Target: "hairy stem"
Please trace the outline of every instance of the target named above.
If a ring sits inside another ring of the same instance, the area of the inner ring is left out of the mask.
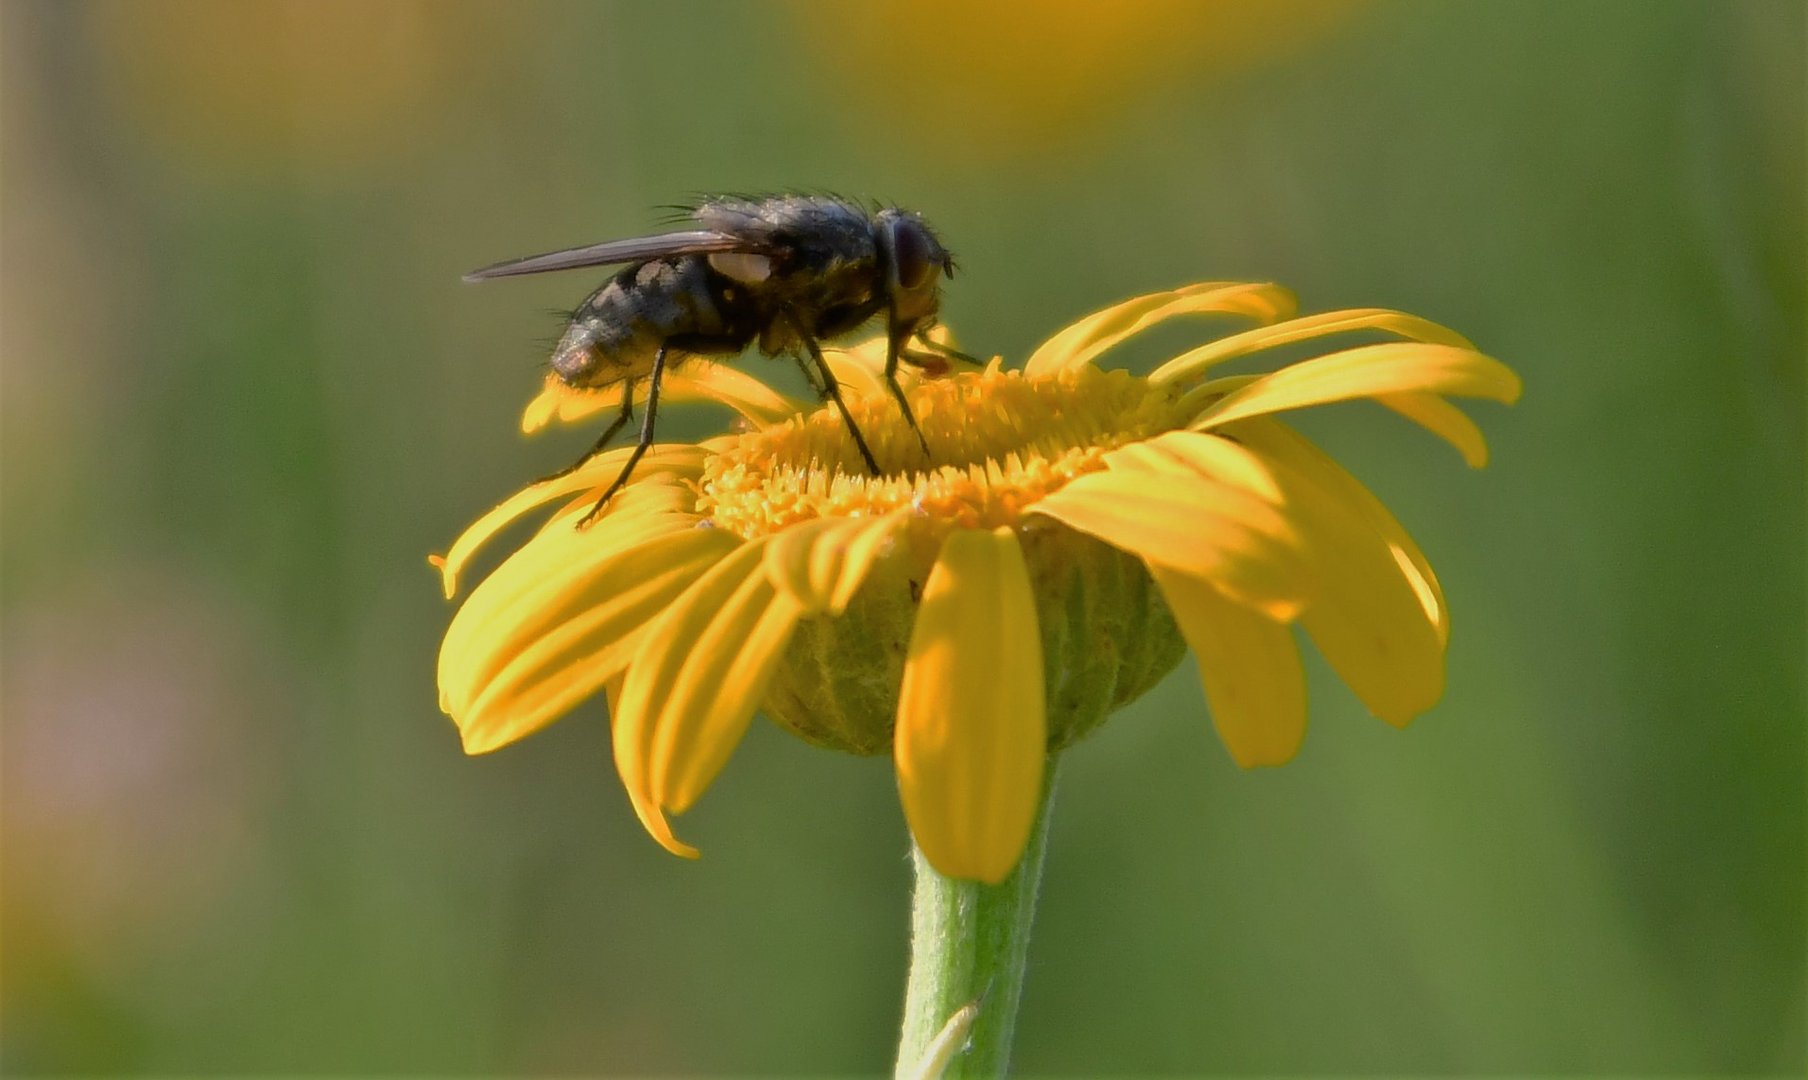
[[[998,1077],[1006,1074],[1044,858],[1049,814],[1056,771],[1052,757],[1044,779],[1042,801],[1020,863],[999,886],[946,877],[935,870],[913,843],[915,886],[913,898],[912,954],[896,1077]],[[967,1023],[964,1051],[936,1039],[953,1020],[957,1026]],[[969,1003],[977,1008],[956,1018]]]

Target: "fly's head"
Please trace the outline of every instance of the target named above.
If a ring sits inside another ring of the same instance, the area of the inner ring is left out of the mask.
[[[952,277],[954,270],[953,258],[920,215],[907,210],[888,208],[879,212],[874,219],[875,240],[884,277],[883,286],[888,302],[889,319],[888,332],[895,353],[912,336],[934,324],[939,305],[939,289],[942,276]]]

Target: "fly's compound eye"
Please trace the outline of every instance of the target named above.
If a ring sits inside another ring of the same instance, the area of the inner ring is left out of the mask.
[[[708,255],[708,262],[712,269],[736,281],[746,284],[756,284],[764,281],[771,275],[772,267],[770,258],[764,255],[742,252],[719,252]]]
[[[931,255],[931,242],[922,230],[909,223],[899,222],[892,225],[892,245],[898,285],[906,290],[917,290],[927,283],[937,266]]]

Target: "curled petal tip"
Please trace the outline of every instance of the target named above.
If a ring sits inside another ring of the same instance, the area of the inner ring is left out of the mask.
[[[457,590],[456,573],[450,568],[446,557],[438,554],[430,554],[427,558],[428,563],[439,572],[442,579],[442,588],[445,598],[449,600],[454,598]]]

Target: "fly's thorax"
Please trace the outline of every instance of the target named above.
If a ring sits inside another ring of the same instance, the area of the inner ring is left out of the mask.
[[[858,205],[829,196],[781,195],[762,198],[723,198],[704,201],[693,212],[694,219],[705,228],[746,239],[762,248],[783,249],[812,262],[833,255],[847,255],[870,243],[869,213]]]
[[[769,356],[805,353],[802,332],[821,342],[832,341],[870,320],[880,306],[872,301],[874,280],[869,270],[836,261],[826,271],[818,269],[809,272],[777,273],[761,285],[745,287],[750,323],[756,325],[760,351]]]
[[[706,264],[724,287],[740,286],[752,313],[747,317],[758,324],[762,352],[772,355],[801,348],[793,323],[819,340],[832,340],[867,322],[886,305],[882,265],[867,213],[858,206],[825,197],[792,196],[758,200],[717,200],[698,208],[699,223],[749,239],[750,243],[769,249],[771,254],[732,253],[707,257]]]
[[[803,346],[794,327],[800,325],[819,341],[833,341],[870,322],[885,306],[876,261],[866,252],[851,258],[830,257],[803,269],[792,269],[776,274],[756,292],[761,309],[761,350],[768,355],[797,351]]]

